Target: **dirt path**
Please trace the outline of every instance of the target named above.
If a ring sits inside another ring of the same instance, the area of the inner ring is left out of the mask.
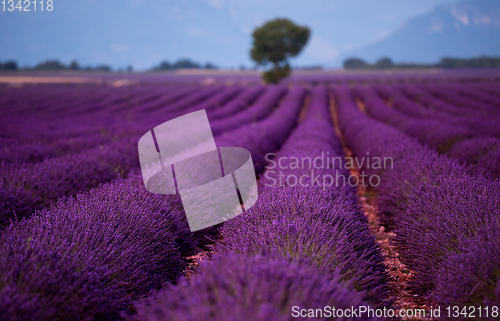
[[[198,267],[202,261],[209,259],[214,252],[215,241],[222,238],[219,232],[219,229],[223,223],[216,227],[212,227],[208,232],[202,231],[198,232],[198,238],[203,239],[199,247],[200,247],[198,253],[194,255],[186,257],[185,258],[188,264],[184,272],[184,276],[188,279],[196,275]],[[310,93],[305,95],[301,110],[298,117],[298,121],[297,126],[302,122],[307,112],[311,97]],[[259,185],[259,177],[257,177],[257,185]],[[276,105],[279,106],[279,103]]]
[[[399,255],[398,250],[393,241],[395,234],[384,227],[386,226],[381,225],[378,213],[377,200],[377,193],[371,188],[358,184],[357,195],[361,205],[363,213],[367,218],[370,232],[375,236],[376,241],[379,245],[383,255],[387,273],[391,276],[390,286],[395,300],[395,307],[402,309],[425,309],[428,314],[429,307],[421,303],[422,301],[419,297],[408,292],[408,283],[412,276],[413,272],[404,265],[399,259]],[[330,96],[330,103],[332,115],[336,132],[342,143],[346,157],[353,157],[352,152],[346,145],[339,127],[334,97]],[[351,170],[351,175],[357,176],[361,182],[358,168]],[[414,318],[410,320],[433,320],[428,318],[422,319]]]
[[[393,245],[394,233],[386,229],[380,222],[378,214],[377,201],[377,193],[371,188],[359,184],[357,193],[363,212],[367,218],[370,231],[374,236],[381,249],[386,267],[386,270],[391,278],[390,285],[395,301],[395,306],[399,308],[410,309],[428,309],[427,305],[421,304],[421,300],[418,296],[410,294],[407,290],[407,284],[411,277],[413,272],[406,267],[399,259],[399,255],[397,247]],[[212,252],[213,243],[209,241],[197,254],[186,258],[191,261],[185,271],[185,276],[189,278],[196,274],[196,267],[203,261],[209,258]],[[336,132],[342,142],[346,156],[353,157],[352,153],[346,146],[339,128],[335,105],[331,96],[332,115],[334,122]],[[359,177],[360,173],[356,168],[350,173]],[[216,238],[221,236],[217,233],[211,236]],[[301,114],[302,118],[306,108],[304,108]],[[418,320],[414,317],[411,321]],[[426,321],[432,319],[422,319]]]

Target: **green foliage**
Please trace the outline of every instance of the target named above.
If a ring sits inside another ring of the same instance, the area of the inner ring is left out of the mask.
[[[209,62],[207,62],[204,67],[206,69],[218,69],[216,68],[218,67],[213,64]]]
[[[491,57],[483,56],[479,57],[470,59],[462,59],[444,57],[440,62],[439,65],[444,68],[500,68],[500,57]]]
[[[345,60],[343,65],[345,69],[361,69],[368,68],[370,65],[366,62],[363,60],[359,58],[350,58],[346,60]]]
[[[68,68],[64,65],[64,64],[57,60],[47,60],[47,61],[40,63],[33,68],[33,70],[46,71],[55,71],[64,70]]]
[[[202,68],[207,69],[216,69],[218,68],[214,65],[208,62],[203,66],[199,63],[193,61],[189,59],[183,58],[185,59],[180,59],[176,62],[175,63],[171,63],[168,61],[162,61],[157,67],[153,68],[153,71],[178,70],[176,69],[198,69]]]
[[[162,61],[158,66],[153,69],[153,70],[157,71],[166,70],[170,70],[174,69],[172,64],[170,62],[166,61]]]
[[[89,67],[86,67],[86,70],[90,70],[99,71],[108,72],[112,71],[111,67],[107,65],[99,65],[93,68]]]
[[[380,59],[375,63],[375,68],[384,69],[388,69],[394,67],[394,64],[391,59],[387,57],[384,57]]]
[[[281,79],[290,75],[291,71],[290,67],[287,63],[284,67],[276,68],[272,68],[271,70],[264,72],[262,77],[266,83],[278,83]]]
[[[65,70],[74,71],[95,71],[108,72],[113,71],[111,67],[107,65],[99,65],[95,67],[88,66],[84,67],[80,66],[76,60],[71,61],[69,65],[66,65],[58,60],[48,60],[40,63],[35,66],[36,67],[30,68],[25,68],[25,70],[46,71],[67,71]]]
[[[494,57],[483,56],[469,59],[451,58],[442,58],[439,63],[435,64],[405,63],[393,63],[391,59],[387,57],[380,58],[375,64],[370,64],[359,58],[350,58],[344,61],[344,68],[347,69],[415,69],[438,68],[500,68],[500,57]]]
[[[259,65],[265,66],[270,63],[273,64],[273,68],[262,75],[266,82],[277,82],[282,78],[290,74],[290,67],[288,63],[289,58],[297,56],[306,44],[310,36],[310,29],[304,26],[300,26],[287,19],[278,18],[267,22],[252,33],[253,41],[253,46],[250,53],[252,59]]]
[[[184,68],[200,68],[200,64],[192,61],[188,59],[180,59],[172,66],[177,69]]]
[[[296,25],[291,21],[287,19],[276,19],[268,22],[254,31],[252,35],[254,39],[253,43],[253,47],[251,51],[251,58],[260,65],[265,65],[269,62],[275,64],[283,62],[288,58],[298,55],[309,39],[310,33],[309,28]]]
[[[73,70],[80,70],[81,68],[76,60],[73,60],[70,64],[68,68],[68,69]]]
[[[3,63],[0,62],[0,70],[18,70],[17,62],[15,61],[7,61]]]

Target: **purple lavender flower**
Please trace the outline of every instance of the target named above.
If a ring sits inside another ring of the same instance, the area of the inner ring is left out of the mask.
[[[325,306],[340,309],[349,309],[363,305],[369,306],[362,298],[362,294],[355,291],[349,283],[342,281],[339,274],[322,275],[305,260],[295,260],[280,256],[270,256],[266,253],[248,257],[232,252],[219,254],[210,261],[202,263],[197,274],[189,280],[183,279],[176,285],[171,285],[152,297],[136,304],[137,315],[135,319],[152,321],[169,320],[243,320],[247,319],[258,320],[295,320],[293,312],[301,308],[323,310]],[[344,320],[372,320],[365,315],[357,318],[340,318]],[[317,317],[330,318],[323,311]]]
[[[173,281],[183,270],[187,263],[181,258],[193,254],[195,241],[179,208],[179,201],[159,195],[150,194],[144,189],[140,175],[134,175],[130,178],[103,185],[84,194],[80,194],[74,199],[62,201],[30,218],[14,224],[7,228],[0,236],[0,319],[8,320],[90,320],[112,316],[125,309],[130,302],[169,281]]]

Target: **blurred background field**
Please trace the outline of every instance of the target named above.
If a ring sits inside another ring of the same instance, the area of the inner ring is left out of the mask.
[[[497,320],[500,295],[500,4],[497,0],[421,0],[249,1],[243,0],[171,1],[52,1],[52,11],[24,11],[17,1],[0,4],[0,320],[149,320],[295,320],[301,316],[346,320],[467,320],[472,312],[481,320]],[[194,233],[190,231],[180,196],[148,193],[141,174],[137,144],[142,135],[164,122],[198,110],[205,110],[217,147],[243,147],[250,152],[258,180],[259,197],[255,205],[234,219]],[[317,159],[326,154],[343,161],[318,168],[292,166],[292,158]],[[375,312],[356,317],[327,313],[325,306],[346,310],[369,306]],[[382,168],[362,163],[347,167],[350,159],[391,158],[391,167]],[[312,172],[332,180],[317,186]],[[412,317],[402,316],[404,310],[421,311]],[[429,315],[440,305],[441,315]],[[334,176],[345,183],[333,185]],[[362,185],[363,176],[374,179]],[[277,185],[280,174],[286,180]]]

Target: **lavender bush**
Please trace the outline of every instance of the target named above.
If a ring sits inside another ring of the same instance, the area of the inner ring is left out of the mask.
[[[285,87],[279,86],[267,86],[270,88],[261,96],[247,109],[234,115],[229,120],[216,120],[211,123],[211,128],[214,135],[218,135],[236,128],[243,125],[261,120],[269,115],[269,114],[277,104],[279,100],[287,91]]]
[[[366,109],[369,115],[381,121],[386,122],[406,133],[411,136],[419,139],[421,143],[436,149],[440,152],[445,152],[453,146],[458,141],[474,137],[476,134],[469,129],[459,125],[448,124],[436,121],[432,119],[420,119],[412,118],[394,109],[391,109],[384,101],[380,99],[372,88],[368,87],[356,87],[354,91],[363,101]]]
[[[130,139],[114,144],[99,147],[79,154],[72,154],[59,158],[52,158],[40,163],[27,165],[22,163],[0,164],[0,170],[2,177],[0,187],[2,199],[0,224],[5,225],[9,219],[15,216],[21,218],[30,214],[35,210],[42,208],[62,197],[75,195],[79,191],[94,187],[99,184],[122,176],[126,176],[131,168],[139,167],[136,147]]]
[[[338,123],[347,147],[358,157],[391,157],[393,168],[359,168],[363,173],[380,175],[381,183],[375,187],[383,226],[395,232],[394,241],[402,260],[412,272],[408,290],[431,305],[490,306],[499,304],[500,183],[498,179],[500,99],[495,73],[452,71],[426,75],[390,73],[381,85],[379,74],[327,75],[296,75],[286,81],[297,86],[247,86],[255,80],[230,81],[226,76],[214,77],[215,85],[201,85],[198,76],[159,77],[139,75],[129,83],[111,77],[99,85],[41,85],[18,88],[0,86],[0,226],[0,320],[196,320],[219,319],[291,320],[294,306],[317,308],[358,306],[391,307],[395,302],[381,251],[358,204],[355,187],[348,184],[321,186],[308,176],[299,183],[287,180],[280,186],[268,174],[299,177],[311,174],[311,168],[291,167],[291,157],[345,156],[332,122],[328,88],[320,84],[366,84],[354,87],[332,86]],[[163,121],[206,108],[218,147],[242,147],[250,150],[259,179],[259,201],[243,214],[220,225],[194,233],[190,233],[179,196],[153,195],[145,191],[137,166],[137,138]],[[334,175],[344,183],[350,173],[341,163],[313,169],[317,175]],[[192,258],[202,248],[209,251],[207,258],[180,280]],[[269,168],[268,155],[285,166]]]
[[[480,137],[462,141],[454,145],[448,152],[449,156],[465,162],[469,165],[469,172],[474,175],[477,175],[483,173],[492,177],[493,178],[500,178],[500,140],[496,138]]]
[[[357,289],[368,291],[368,298],[377,304],[387,304],[387,279],[379,249],[366,227],[366,220],[360,213],[355,195],[355,191],[351,186],[327,188],[312,186],[281,186],[265,187],[257,203],[247,213],[225,223],[221,231],[223,240],[216,249],[255,253],[267,249],[297,258],[310,257],[321,270],[339,269],[345,278],[352,279]],[[277,155],[276,160],[283,156],[294,157],[308,156],[313,158],[327,152],[331,155],[341,152],[340,143],[333,129],[327,101],[327,93],[325,87],[318,87],[312,92],[310,106],[305,118],[293,133]],[[298,169],[294,170],[278,169],[283,174],[295,174],[299,176],[310,169]],[[318,174],[331,173],[332,168],[318,169]],[[343,169],[342,175],[347,174]]]
[[[230,252],[220,254],[208,262],[202,263],[197,276],[190,280],[182,279],[177,286],[170,286],[149,299],[136,304],[137,315],[135,319],[143,321],[178,320],[243,320],[247,319],[258,320],[297,320],[292,315],[293,307],[299,308],[322,309],[327,306],[339,309],[348,309],[362,305],[369,306],[362,298],[362,294],[353,290],[349,283],[342,281],[339,274],[322,275],[305,260],[293,260],[282,256],[271,257],[265,253],[249,257]],[[334,318],[338,320],[373,320],[365,315],[357,318]],[[324,313],[320,319],[330,319]]]
[[[437,275],[436,282],[436,289],[430,299],[436,304],[444,306],[456,306],[463,307],[476,306],[491,307],[500,305],[500,281],[499,277],[500,273],[500,248],[499,243],[500,235],[498,221],[486,226],[480,233],[462,242],[457,252],[451,252],[443,262]],[[483,310],[483,320],[493,320],[497,318],[490,316],[487,319]],[[461,319],[465,319],[462,314]]]
[[[84,194],[80,194],[74,199],[62,201],[27,220],[12,225],[0,234],[0,317],[4,320],[86,320],[108,318],[127,308],[131,300],[159,287],[165,282],[174,280],[183,270],[187,263],[181,258],[193,254],[195,242],[182,214],[172,201],[161,195],[150,194],[144,189],[140,175],[134,175],[130,178],[103,185]]]
[[[395,230],[396,240],[402,261],[417,273],[411,282],[411,289],[419,294],[430,295],[435,291],[436,278],[440,270],[440,265],[447,260],[448,255],[461,251],[458,245],[479,233],[488,233],[488,226],[499,216],[500,202],[497,196],[500,192],[498,182],[481,176],[470,176],[464,166],[432,151],[394,129],[367,117],[354,104],[352,94],[347,87],[333,87],[337,105],[340,123],[347,143],[356,155],[368,152],[372,155],[389,155],[394,158],[394,170],[380,172],[383,181],[377,189],[380,193],[379,202],[381,213],[385,218],[384,222]]]

